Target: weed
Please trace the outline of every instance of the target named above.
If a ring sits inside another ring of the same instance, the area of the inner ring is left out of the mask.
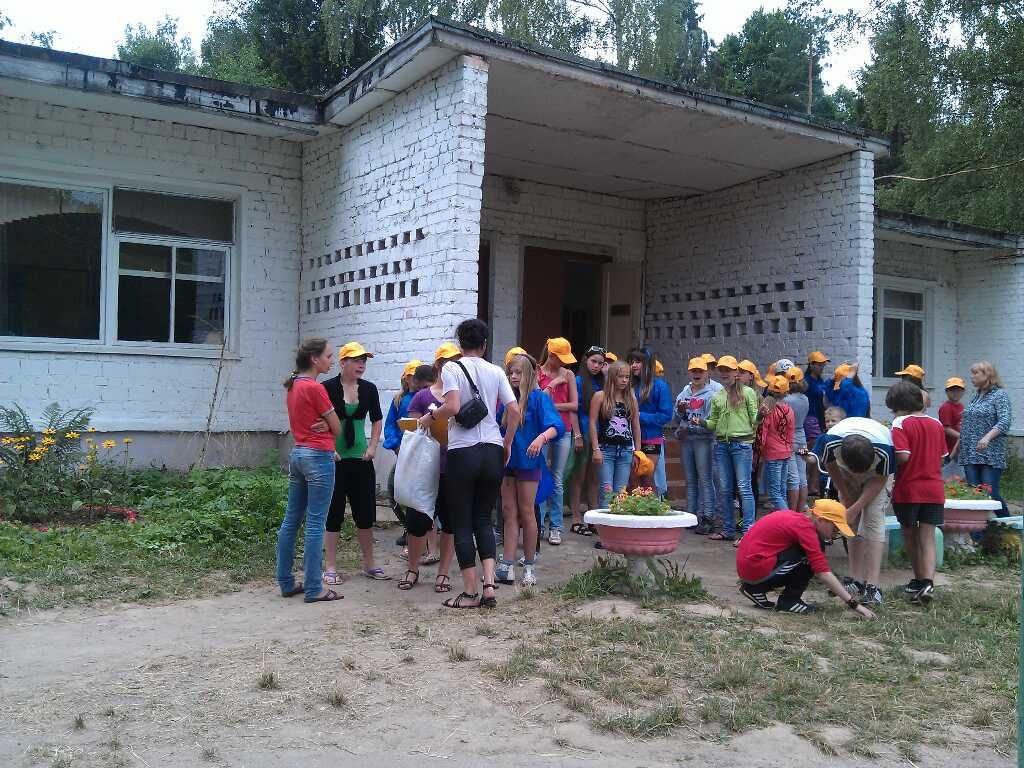
[[[611,593],[616,586],[626,578],[628,572],[623,560],[604,557],[599,557],[593,567],[589,570],[574,574],[566,584],[559,590],[559,594],[565,598],[581,600],[590,600],[602,597]]]
[[[279,675],[273,670],[264,670],[257,679],[257,687],[263,690],[275,690],[280,689],[281,683]]]
[[[465,662],[471,660],[471,656],[465,646],[460,643],[456,643],[448,646],[448,660],[451,662]]]
[[[343,691],[337,688],[335,688],[328,692],[326,699],[327,703],[337,709],[344,708],[348,703],[347,698]]]
[[[530,650],[521,646],[513,650],[511,654],[504,661],[494,664],[488,665],[488,668],[500,682],[506,685],[511,685],[523,681],[537,670],[537,666],[530,654]]]
[[[116,712],[114,707],[110,706],[103,711],[104,716],[112,718],[116,716]]]
[[[217,760],[218,754],[214,747],[207,747],[202,750],[201,756],[203,760],[210,762]]]
[[[354,671],[357,667],[355,660],[350,657],[347,657],[342,660],[342,664],[345,669],[350,671]]]
[[[975,727],[991,727],[994,722],[994,718],[992,710],[985,706],[980,706],[973,709],[968,722]]]
[[[75,718],[73,725],[75,730],[84,730],[86,726],[85,720],[83,714],[78,714]]]
[[[497,630],[492,626],[488,624],[482,624],[477,626],[476,633],[479,636],[490,638],[494,638],[498,636]]]
[[[529,587],[524,587],[517,592],[516,597],[517,601],[526,601],[533,600],[537,595],[536,591]]]
[[[69,768],[72,764],[72,759],[69,755],[63,754],[58,754],[53,757],[51,764],[51,768]]]
[[[409,654],[402,657],[401,661],[405,664],[414,664],[416,660],[414,656]]]

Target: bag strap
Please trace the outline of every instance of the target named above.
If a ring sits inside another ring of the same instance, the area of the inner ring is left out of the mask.
[[[473,380],[470,376],[467,370],[464,366],[461,360],[453,361],[458,365],[465,375],[469,383],[474,396],[479,397],[479,391]]]

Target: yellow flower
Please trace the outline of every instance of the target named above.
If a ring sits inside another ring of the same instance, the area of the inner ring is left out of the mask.
[[[72,431],[68,431],[64,436],[65,438],[70,439],[76,439],[80,437],[80,433]]]
[[[40,443],[44,446],[51,446],[56,444],[56,440],[51,437],[44,437]]]
[[[95,432],[98,430],[93,426],[89,426],[87,430],[89,432]]]
[[[14,438],[8,437],[0,438],[0,444],[6,445],[10,445],[15,442]]]
[[[108,449],[116,447],[116,441],[112,440],[105,440],[102,444],[103,447]]]
[[[38,461],[42,458],[42,454],[37,451],[32,451],[34,452],[29,453],[28,458],[29,461],[34,462]]]
[[[56,434],[56,430],[53,428],[46,428],[42,430],[42,434],[45,435],[51,435]]]
[[[124,443],[122,444],[128,445],[133,443],[133,439],[131,438],[124,438],[122,442]]]

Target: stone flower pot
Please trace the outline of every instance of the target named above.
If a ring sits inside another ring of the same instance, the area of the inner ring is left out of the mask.
[[[633,557],[647,557],[672,554],[677,547],[684,528],[697,526],[698,518],[690,513],[673,511],[667,515],[654,516],[622,515],[611,514],[606,508],[587,511],[583,521],[596,527],[603,546],[607,551]]]
[[[988,522],[1001,508],[1001,503],[992,499],[982,500],[946,499],[944,505],[944,533],[968,534],[984,530],[987,526]]]

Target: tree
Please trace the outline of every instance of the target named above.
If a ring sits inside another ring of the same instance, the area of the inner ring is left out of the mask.
[[[144,23],[137,26],[126,25],[124,39],[117,45],[116,58],[143,66],[168,71],[193,70],[197,66],[190,38],[186,36],[178,38],[177,19],[167,16],[151,32]]]

